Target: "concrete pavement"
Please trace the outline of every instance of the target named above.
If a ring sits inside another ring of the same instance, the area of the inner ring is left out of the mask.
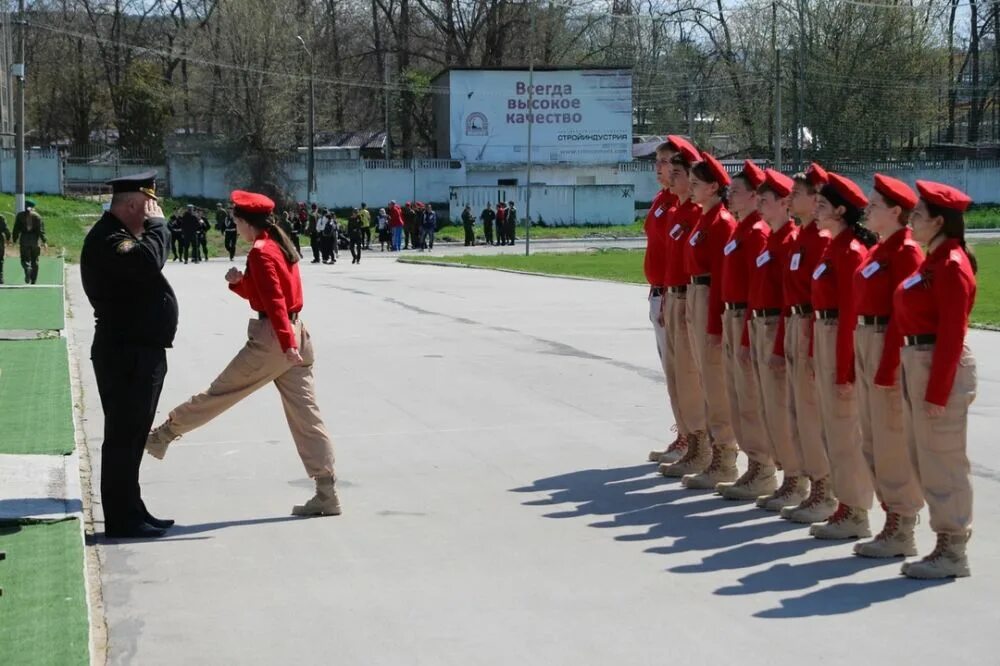
[[[644,455],[668,439],[670,422],[642,287],[400,264],[375,253],[358,265],[303,265],[307,323],[317,348],[318,397],[336,443],[345,515],[335,518],[292,520],[287,511],[312,493],[287,431],[275,389],[268,387],[174,446],[163,463],[147,457],[143,467],[144,497],[153,512],[180,521],[168,540],[98,545],[108,625],[110,664],[172,664],[556,665],[689,663],[960,664],[998,663],[1000,615],[1000,468],[992,445],[1000,419],[1000,359],[990,353],[997,334],[975,332],[970,338],[979,360],[980,391],[970,427],[977,519],[971,547],[973,578],[949,583],[919,583],[898,576],[899,561],[870,561],[852,557],[850,544],[813,541],[804,530],[744,504],[728,503],[658,477]],[[169,264],[166,271],[181,301],[181,324],[159,413],[205,387],[244,342],[248,306],[226,290],[222,277],[229,263],[216,260],[196,266]],[[87,353],[93,326],[74,266],[67,280],[85,398],[85,432],[95,462],[100,451],[101,413]],[[933,546],[925,518],[918,528],[922,553]]]

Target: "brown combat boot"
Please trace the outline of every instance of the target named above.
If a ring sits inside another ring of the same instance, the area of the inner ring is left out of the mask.
[[[808,478],[804,476],[791,476],[786,474],[780,487],[771,494],[759,497],[756,501],[756,506],[765,510],[777,512],[788,506],[798,506],[809,494]]]
[[[820,479],[812,479],[809,497],[797,506],[783,508],[780,512],[781,517],[797,523],[807,524],[818,523],[826,520],[838,509],[838,502],[831,492],[830,477]]]
[[[897,513],[887,512],[885,525],[882,531],[871,541],[855,544],[854,553],[859,556],[871,558],[887,558],[901,556],[916,556],[917,550],[914,535],[915,527],[917,520],[917,516],[904,516]]]
[[[670,463],[680,459],[686,450],[687,444],[685,436],[678,433],[673,442],[664,450],[651,450],[648,457],[648,462],[663,463]],[[677,425],[671,427],[674,432],[677,432]]]
[[[871,536],[867,510],[859,507],[853,507],[840,503],[836,511],[827,521],[813,524],[810,528],[810,534],[817,539],[830,540],[839,540],[869,537]]]
[[[297,516],[333,516],[341,514],[341,508],[335,487],[335,479],[332,477],[316,478],[316,494],[303,505],[293,506],[292,515]]]
[[[745,473],[733,483],[721,483],[716,486],[717,491],[723,498],[733,500],[755,500],[759,497],[774,492],[777,486],[776,469],[773,464],[764,464],[751,460]]]
[[[688,443],[687,450],[684,455],[676,462],[668,464],[661,464],[658,469],[663,476],[679,478],[689,474],[698,474],[710,465],[712,457],[712,449],[705,432],[696,432],[687,436]]]
[[[735,445],[717,445],[712,445],[712,459],[708,467],[701,474],[690,474],[682,478],[682,485],[690,489],[713,489],[720,483],[733,481],[737,478],[738,472],[736,464],[737,452]]]

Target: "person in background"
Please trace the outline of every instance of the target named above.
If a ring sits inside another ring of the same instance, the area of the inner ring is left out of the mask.
[[[402,212],[404,223],[404,247],[401,249],[410,249],[411,245],[416,250],[417,244],[417,233],[416,212],[412,202],[406,202]]]
[[[469,247],[475,245],[475,218],[472,212],[470,204],[466,204],[461,215],[465,237],[465,241],[464,246]]]
[[[11,233],[8,227],[4,216],[0,214],[0,284],[4,284],[3,268],[4,270],[4,259],[6,250],[6,246],[11,240]]]
[[[306,226],[305,229],[307,235],[309,236],[313,259],[311,263],[320,263],[321,259],[321,236],[319,226],[320,215],[317,204],[313,203],[310,211],[306,214],[305,221]],[[303,217],[300,212],[300,219]]]
[[[437,224],[437,216],[431,205],[427,204],[424,209],[422,218],[421,241],[421,252],[425,249],[429,250],[433,250]]]
[[[318,232],[320,237],[320,249],[323,264],[332,264],[336,262],[336,247],[338,239],[337,228],[335,218],[325,207],[319,211],[320,216],[317,225]]]
[[[183,236],[180,221],[180,215],[175,211],[170,217],[168,223],[168,229],[170,233],[171,250],[172,256],[172,261],[176,261],[183,256]]]
[[[392,235],[391,251],[400,251],[403,246],[403,240],[405,228],[405,222],[403,212],[398,204],[391,199],[388,210],[390,228]]]
[[[496,245],[506,245],[506,224],[507,208],[505,202],[499,202],[496,209],[496,216],[495,227],[497,240]]]
[[[218,202],[216,206],[215,215],[215,228],[219,233],[223,233],[226,226],[225,222],[229,215],[222,202]]]
[[[359,209],[353,209],[348,221],[347,230],[349,248],[352,258],[352,264],[359,264],[360,262],[363,244],[363,236],[364,232]]]
[[[483,224],[485,243],[488,245],[494,245],[494,221],[496,218],[496,214],[493,209],[491,203],[488,202],[480,215]]]
[[[370,212],[367,207],[366,203],[362,202],[360,211],[359,212],[359,217],[361,224],[363,249],[367,250],[370,249],[372,220]]]
[[[25,284],[35,284],[37,280],[39,258],[42,246],[47,245],[43,220],[35,210],[35,202],[28,198],[25,202],[25,209],[16,215],[12,236],[13,243],[19,243],[20,255],[20,260],[24,273]]]
[[[516,207],[514,202],[510,201],[508,205],[505,223],[506,230],[505,235],[508,244],[512,246],[515,244],[516,236],[516,228],[519,220]]]
[[[200,218],[196,215],[193,204],[188,204],[185,208],[180,220],[180,224],[182,233],[182,254],[185,265],[190,259],[195,263],[200,263],[200,247],[198,241],[198,236],[201,224]]]
[[[380,208],[377,215],[376,224],[378,239],[380,243],[380,251],[384,253],[386,244],[389,243],[390,247],[390,251],[392,249],[391,240],[389,229],[389,220],[385,208]]]
[[[205,216],[205,211],[202,209],[198,209],[199,227],[197,235],[198,242],[201,249],[201,256],[203,260],[207,261],[208,257],[207,236],[210,226]]]
[[[238,233],[235,221],[232,216],[225,211],[222,212],[226,213],[222,223],[224,225],[222,230],[225,248],[229,254],[230,261],[234,260],[237,244]],[[287,212],[286,219],[287,221]]]

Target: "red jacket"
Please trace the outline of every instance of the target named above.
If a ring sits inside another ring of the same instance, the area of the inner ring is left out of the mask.
[[[855,381],[854,333],[857,323],[857,314],[853,286],[854,274],[868,255],[868,249],[856,239],[850,229],[845,229],[832,240],[813,273],[812,292],[812,305],[817,310],[837,310],[836,362],[835,385],[851,384]]]
[[[831,240],[829,233],[819,229],[815,220],[800,227],[796,245],[783,267],[784,304],[788,307],[806,304],[811,304],[812,274]]]
[[[744,347],[749,347],[749,334],[748,323],[754,309],[783,309],[782,269],[796,243],[798,229],[790,219],[784,226],[768,235],[766,246],[753,260],[754,264],[750,271],[750,281],[748,293],[748,305],[742,343]],[[783,328],[779,322],[774,351],[775,355],[783,356]]]
[[[749,276],[757,256],[765,249],[770,230],[768,226],[761,218],[758,212],[754,211],[739,222],[731,238],[723,249],[723,257],[722,298],[724,303],[747,303],[749,287]]]
[[[707,335],[722,335],[722,315],[723,311],[722,288],[722,265],[724,257],[723,251],[733,234],[736,224],[735,219],[721,202],[701,215],[699,220],[689,237],[685,250],[685,257],[688,272],[693,276],[707,274],[711,276],[709,296]]]
[[[966,254],[956,240],[948,239],[927,256],[920,268],[900,284],[895,291],[893,301],[893,314],[898,323],[898,336],[929,334],[937,335],[932,358],[930,376],[924,398],[927,402],[941,406],[947,405],[962,352],[969,318],[976,296],[976,280]],[[899,337],[891,341],[887,337],[885,345],[900,345]]]
[[[388,211],[389,219],[389,224],[391,228],[401,227],[404,226],[404,222],[402,212],[398,204],[396,204],[389,207]]]
[[[243,279],[238,283],[228,285],[231,290],[249,301],[253,310],[266,313],[283,351],[300,346],[288,314],[302,311],[303,303],[302,288],[298,264],[289,264],[279,246],[266,231],[254,243],[247,257],[247,263]]]
[[[647,240],[647,244],[644,259],[644,270],[647,281],[651,286],[662,286],[662,280],[666,271],[667,251],[667,215],[674,195],[665,189],[659,192],[653,200],[645,221],[644,230]]]
[[[854,292],[857,315],[886,316],[890,318],[886,339],[900,339],[895,330],[898,325],[892,314],[892,300],[895,289],[902,281],[918,269],[923,260],[923,253],[918,244],[911,239],[911,230],[905,226],[871,249],[866,261],[858,268],[854,278]],[[886,386],[894,385],[896,373],[899,363],[899,344],[883,344],[883,352],[875,378],[875,384]]]
[[[668,212],[667,229],[667,258],[662,286],[674,287],[688,284],[691,276],[686,267],[685,250],[688,244],[688,236],[700,218],[701,210],[699,205],[688,200],[673,206]]]

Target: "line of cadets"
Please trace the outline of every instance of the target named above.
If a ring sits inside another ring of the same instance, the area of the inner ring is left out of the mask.
[[[870,199],[855,182],[815,165],[791,178],[748,161],[733,179],[713,156],[699,151],[682,137],[672,136],[657,149],[656,174],[662,188],[647,215],[645,269],[650,288],[649,305],[678,436],[668,448],[649,453],[665,477],[679,477],[688,489],[715,489],[725,499],[749,501],[788,520],[811,525],[809,534],[820,539],[871,538],[869,512],[876,497],[887,514],[883,530],[873,539],[855,544],[856,555],[879,558],[917,555],[914,532],[918,512],[926,502],[938,545],[923,560],[904,563],[902,573],[919,579],[970,575],[965,546],[970,536],[972,500],[966,444],[967,413],[976,391],[975,363],[964,341],[975,292],[975,258],[965,246],[963,213],[971,202],[964,193],[945,185],[918,180],[918,194],[901,181],[877,174]],[[747,471],[739,477],[736,464],[738,450],[748,457]]]

